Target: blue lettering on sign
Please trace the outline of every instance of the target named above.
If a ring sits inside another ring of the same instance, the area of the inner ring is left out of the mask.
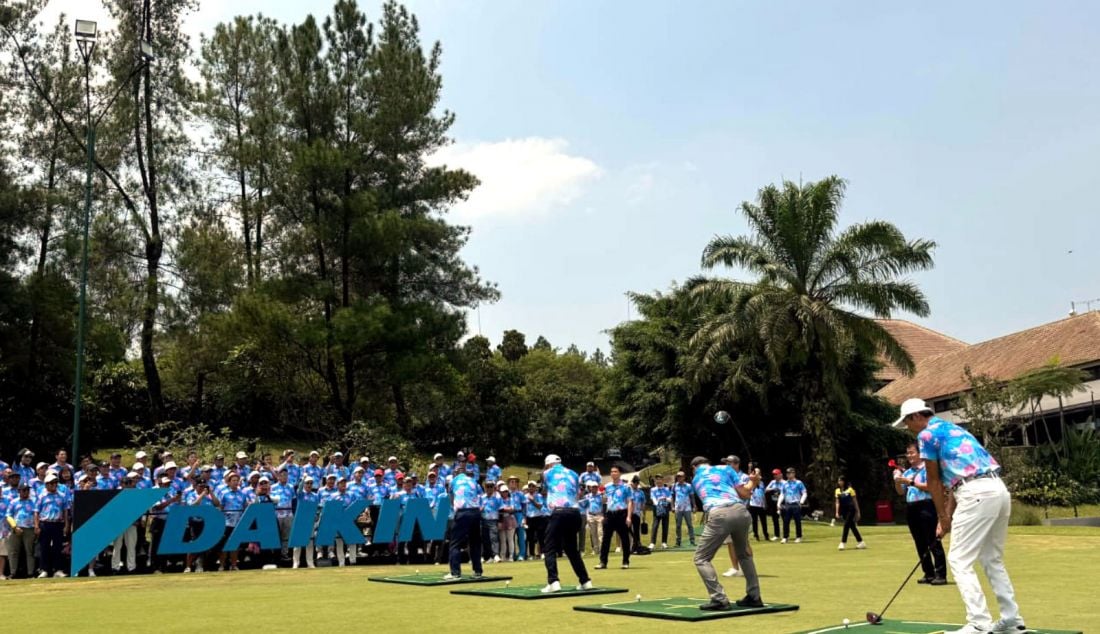
[[[126,489],[121,491],[73,534],[72,573],[79,571],[165,495],[162,489]],[[209,551],[216,546],[224,532],[225,515],[213,506],[175,506],[169,509],[163,535],[156,554],[165,555],[192,554]],[[451,505],[449,498],[441,498],[433,512],[427,499],[416,498],[407,501],[404,510],[398,500],[384,500],[374,529],[375,541],[383,543],[391,541],[409,542],[417,526],[424,540],[444,540]],[[366,509],[367,501],[359,500],[351,505],[329,504],[324,507],[314,536],[314,519],[317,514],[317,503],[300,501],[296,509],[289,538],[289,547],[305,547],[313,538],[318,546],[332,546],[338,537],[348,544],[362,544],[365,540],[354,520]],[[226,541],[225,550],[231,551],[246,543],[258,543],[262,549],[273,550],[281,547],[277,518],[272,503],[251,504]],[[199,531],[188,540],[186,533],[191,520],[202,520],[193,526]]]

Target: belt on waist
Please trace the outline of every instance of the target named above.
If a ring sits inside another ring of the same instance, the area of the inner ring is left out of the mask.
[[[955,483],[951,487],[952,492],[956,491],[963,485],[975,480],[991,478],[994,479],[999,479],[1000,477],[998,472],[994,470],[974,475],[961,478]]]
[[[563,507],[559,508],[555,508],[551,511],[555,513],[562,512],[572,512],[579,513],[579,508]]]

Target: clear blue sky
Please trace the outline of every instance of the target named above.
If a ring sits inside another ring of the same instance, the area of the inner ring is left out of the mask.
[[[553,344],[607,349],[606,330],[627,317],[626,291],[653,291],[697,273],[701,249],[712,235],[746,230],[734,208],[764,185],[784,178],[814,180],[834,172],[850,181],[843,223],[879,218],[896,223],[908,236],[937,240],[936,270],[918,278],[934,311],[923,323],[971,343],[1063,317],[1071,300],[1100,298],[1100,208],[1094,186],[1100,155],[1100,2],[970,2],[964,3],[794,2],[486,2],[435,0],[408,4],[419,17],[425,39],[443,42],[444,106],[457,114],[456,149],[483,172],[488,189],[459,214],[475,229],[464,256],[500,287],[504,299],[481,310],[481,330],[496,344],[506,327],[548,337]],[[262,11],[284,21],[299,20],[309,11],[326,12],[326,4],[279,0],[206,1],[190,28],[201,30],[233,13]],[[374,20],[377,2],[363,3]]]

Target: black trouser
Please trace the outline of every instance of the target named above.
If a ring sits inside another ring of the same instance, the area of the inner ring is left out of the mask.
[[[423,555],[417,552],[425,547],[425,543],[421,534],[419,525],[414,527],[413,534],[409,542],[399,543],[397,552],[399,564],[420,563],[424,560]],[[357,548],[358,546],[349,544],[348,548]]]
[[[781,534],[779,522],[779,513],[778,504],[773,499],[766,502],[765,512],[771,519],[773,527],[773,535],[779,537]]]
[[[643,548],[640,531],[642,522],[640,514],[635,513],[632,517],[631,533],[633,542],[633,547],[635,552]]]
[[[908,504],[907,509],[907,523],[926,578],[946,578],[947,569],[945,554],[941,541],[936,538],[936,532],[938,524],[937,514],[932,500],[922,500]]]
[[[669,514],[667,513],[661,515],[655,513],[653,525],[651,528],[651,541],[656,542],[658,527],[661,526],[661,538],[660,543],[664,544],[668,542],[669,522]]]
[[[765,540],[769,539],[766,514],[764,507],[760,507],[749,505],[748,509],[752,518],[753,526],[753,534],[756,540],[760,541],[760,530],[762,530]],[[778,531],[778,522],[776,518],[776,531]]]
[[[600,562],[603,567],[607,565],[611,542],[614,534],[619,536],[622,546],[622,563],[625,565],[629,564],[631,548],[630,531],[626,525],[627,511],[623,510],[605,512],[603,526],[603,537],[600,552]]]
[[[166,523],[166,517],[163,515],[154,515],[152,519],[150,531],[151,531],[151,555],[150,559],[154,570],[164,570],[168,558],[159,555],[159,550],[160,542],[162,538]]]
[[[527,517],[528,529],[527,543],[530,557],[536,557],[536,545],[539,553],[545,554],[545,530],[548,518],[544,516]]]
[[[555,509],[549,519],[545,537],[546,551],[545,565],[547,572],[548,583],[553,583],[559,580],[557,561],[558,554],[563,551],[570,563],[581,584],[588,582],[590,579],[580,554],[575,536],[584,524],[581,513],[578,509]]]
[[[852,534],[857,542],[863,542],[862,538],[857,526],[855,516],[856,514],[855,507],[841,510],[841,515],[844,521],[842,533],[842,543],[846,543],[848,538],[849,530]]]
[[[456,512],[450,542],[450,569],[451,575],[460,575],[461,555],[462,548],[468,543],[470,552],[470,559],[474,574],[478,575],[482,574],[481,514],[479,509],[461,509]]]
[[[781,506],[781,510],[783,517],[783,539],[789,539],[790,520],[794,519],[796,526],[796,537],[801,539],[802,535],[802,513],[800,504],[785,504]]]
[[[40,521],[40,533],[38,537],[42,555],[40,568],[51,576],[58,571],[62,571],[63,561],[62,554],[64,535],[64,522]]]

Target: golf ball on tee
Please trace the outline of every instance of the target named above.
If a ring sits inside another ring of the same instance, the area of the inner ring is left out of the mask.
[[[420,570],[418,569],[416,569],[415,572],[415,574],[420,574]]]
[[[636,602],[640,602],[642,598],[641,594],[636,594],[635,598]]]
[[[848,618],[844,618],[842,622],[846,629],[849,626],[850,622],[850,621]]]
[[[510,580],[506,580],[505,583],[505,587],[509,587],[510,585]]]

